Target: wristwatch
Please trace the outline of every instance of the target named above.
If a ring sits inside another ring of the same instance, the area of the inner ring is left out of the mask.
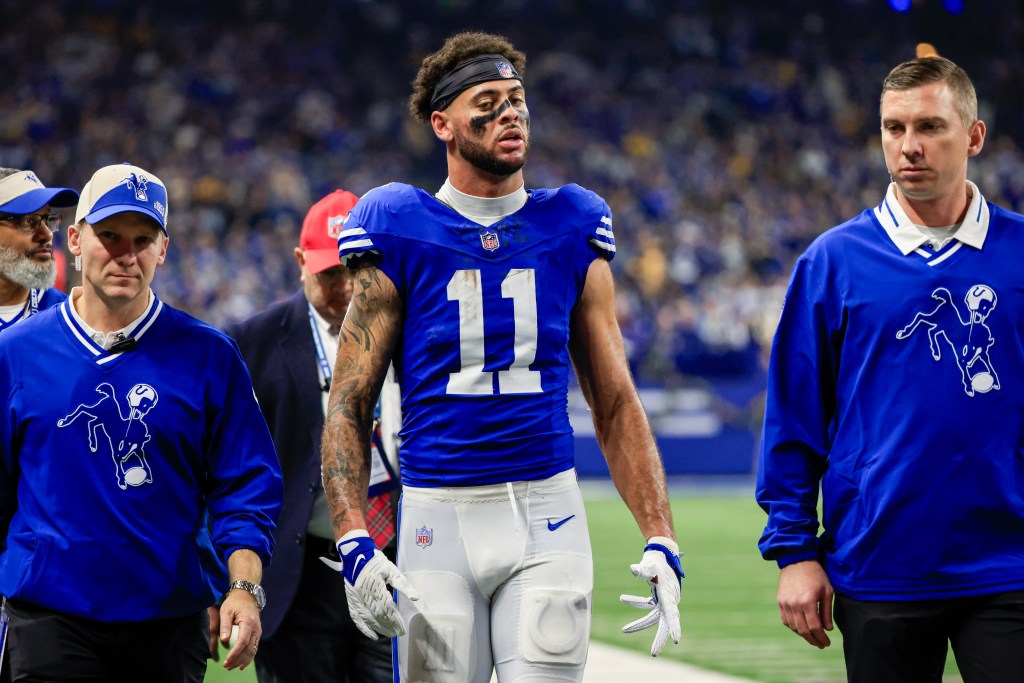
[[[258,584],[243,580],[234,580],[229,587],[229,591],[237,588],[245,591],[251,594],[256,600],[257,606],[260,611],[264,609],[266,602],[266,597],[264,589]]]

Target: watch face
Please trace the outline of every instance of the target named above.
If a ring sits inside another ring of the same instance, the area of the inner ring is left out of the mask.
[[[266,603],[266,598],[264,589],[259,585],[243,580],[236,580],[231,584],[231,588],[236,588],[244,590],[252,595],[256,601],[258,609],[262,611]]]

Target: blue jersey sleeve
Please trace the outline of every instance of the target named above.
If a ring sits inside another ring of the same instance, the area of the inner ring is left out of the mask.
[[[829,289],[835,275],[828,272],[827,260],[804,256],[796,264],[788,289],[781,317],[771,349],[766,404],[757,478],[757,501],[768,514],[768,522],[758,546],[766,560],[777,560],[780,566],[820,557],[821,541],[817,536],[819,525],[817,510],[819,483],[824,473],[830,446],[830,428],[835,410],[836,377],[838,368],[837,331],[830,309],[835,296]]]
[[[391,183],[371,190],[364,195],[352,210],[346,219],[338,240],[340,260],[342,264],[353,267],[367,259],[378,259],[381,253],[379,245],[375,242],[372,234],[373,226],[380,224],[389,213],[394,202],[393,198],[402,196],[412,187],[396,183]]]
[[[282,473],[269,430],[255,398],[250,377],[235,344],[224,338],[223,377],[207,418],[211,424],[206,460],[209,464],[210,488],[208,503],[212,538],[220,556],[225,562],[233,551],[242,548],[253,550],[267,563],[273,551],[273,533],[283,497]]]

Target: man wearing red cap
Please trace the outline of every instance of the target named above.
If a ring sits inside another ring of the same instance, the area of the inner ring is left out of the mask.
[[[301,272],[302,291],[229,329],[250,369],[257,398],[274,438],[284,474],[285,500],[277,529],[277,551],[263,578],[269,599],[263,615],[263,640],[256,658],[257,676],[261,682],[365,681],[386,683],[392,681],[391,650],[388,640],[370,640],[356,630],[347,611],[344,586],[330,569],[316,559],[323,554],[337,554],[321,479],[320,439],[340,327],[352,295],[352,274],[339,261],[337,238],[357,196],[338,189],[314,204],[306,215],[294,255]],[[384,512],[380,517],[382,546],[394,558],[394,525],[389,492],[398,482],[386,458],[377,455],[383,450],[377,430],[375,456],[376,487],[371,488],[371,507],[377,502]],[[397,432],[385,424],[385,434]]]

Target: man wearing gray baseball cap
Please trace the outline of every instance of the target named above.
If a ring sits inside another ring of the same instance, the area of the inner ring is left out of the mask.
[[[62,216],[52,209],[74,206],[79,197],[77,191],[67,188],[46,188],[32,170],[0,168],[0,332],[39,311],[66,300],[66,295],[53,287],[57,274],[57,267],[54,260],[53,235],[60,228]]]

